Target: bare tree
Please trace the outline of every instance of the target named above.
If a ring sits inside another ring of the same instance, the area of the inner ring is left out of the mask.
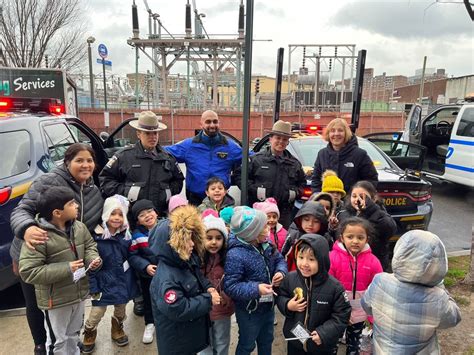
[[[69,70],[76,68],[86,55],[86,47],[83,42],[84,32],[81,4],[81,0],[0,0],[0,60],[5,66],[22,67],[42,67],[47,55],[49,67],[61,67]]]

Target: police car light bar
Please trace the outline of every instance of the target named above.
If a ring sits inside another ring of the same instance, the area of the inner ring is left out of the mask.
[[[61,100],[53,98],[20,98],[0,97],[0,111],[7,111],[12,112],[16,111],[33,112],[43,112],[53,114],[60,114],[65,113],[65,106],[61,104]]]

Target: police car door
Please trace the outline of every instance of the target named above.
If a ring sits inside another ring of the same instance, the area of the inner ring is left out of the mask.
[[[422,108],[419,104],[414,104],[411,109],[408,115],[406,120],[403,134],[401,140],[407,142],[419,144],[421,141],[421,128],[422,112]]]
[[[426,153],[426,148],[418,144],[389,139],[376,138],[369,135],[367,139],[378,147],[386,154],[402,169],[410,169],[418,171],[422,169],[423,164]]]
[[[445,170],[444,179],[464,185],[474,187],[474,104],[465,104],[462,108],[457,117],[453,127],[446,157]]]

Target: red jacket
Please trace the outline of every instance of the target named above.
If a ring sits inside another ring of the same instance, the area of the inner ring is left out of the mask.
[[[223,319],[231,316],[234,312],[234,305],[232,301],[229,296],[224,293],[223,289],[224,267],[220,264],[221,260],[219,253],[210,255],[206,265],[201,268],[202,272],[206,278],[210,281],[214,288],[218,291],[221,296],[221,305],[213,305],[210,314],[210,320],[216,320]]]
[[[330,267],[329,274],[335,277],[343,286],[347,291],[353,291],[354,280],[353,273],[356,275],[356,280],[355,291],[365,291],[372,281],[375,275],[383,271],[380,261],[372,253],[369,245],[367,243],[363,250],[355,257],[349,253],[341,242],[334,243],[333,249],[330,253]]]

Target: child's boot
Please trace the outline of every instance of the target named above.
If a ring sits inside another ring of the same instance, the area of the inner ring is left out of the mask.
[[[114,316],[113,315],[111,321],[112,325],[111,332],[111,336],[114,342],[119,346],[124,346],[128,344],[128,338],[123,329],[123,322],[125,318],[120,319]]]
[[[89,354],[93,352],[95,347],[95,342],[97,334],[97,327],[91,328],[87,327],[87,324],[84,329],[83,336],[84,334],[83,343],[83,347],[81,351],[81,352],[85,354]]]

